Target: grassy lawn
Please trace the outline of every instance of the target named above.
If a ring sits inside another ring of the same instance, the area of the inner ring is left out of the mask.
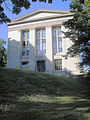
[[[72,78],[68,78],[52,75],[45,74],[37,72],[27,72],[10,69],[0,69],[0,120],[90,120],[90,81],[85,78],[86,79],[80,80],[73,80]]]

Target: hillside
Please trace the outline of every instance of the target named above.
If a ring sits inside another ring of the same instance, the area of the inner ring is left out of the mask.
[[[0,69],[0,120],[90,120],[90,104],[89,95],[90,95],[88,90],[87,84],[83,84],[84,82],[79,81],[70,79],[68,78],[52,75],[45,74],[37,72],[26,72],[17,70],[9,69]]]

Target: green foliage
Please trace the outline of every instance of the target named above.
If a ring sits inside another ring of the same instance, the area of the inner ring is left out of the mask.
[[[90,0],[85,0],[85,4],[86,10],[88,13],[89,15],[90,13]]]
[[[11,3],[11,7],[13,7],[11,9],[12,13],[19,14],[21,11],[21,9],[23,6],[26,10],[27,9],[30,7],[30,3],[29,0],[10,0],[9,2]],[[5,9],[9,9],[10,10],[9,6],[8,8],[8,3],[7,2],[9,1],[6,0],[0,0],[0,23],[1,23],[5,22],[3,23],[10,22],[10,19],[6,16],[4,11]],[[4,6],[4,7],[3,8],[3,6]]]
[[[2,39],[0,39],[0,66],[4,67],[5,65],[6,67],[6,50],[5,46],[6,42]]]
[[[71,19],[65,22],[64,25],[67,29],[68,27],[68,32],[65,33],[65,36],[71,39],[73,43],[73,44],[68,50],[68,54],[72,54],[70,55],[75,56],[79,54],[81,55],[81,61],[80,65],[82,66],[84,65],[88,66],[86,65],[90,65],[90,35],[89,37],[90,33],[90,28],[88,24],[88,14],[86,8],[83,3],[82,4],[80,0],[72,0],[72,3],[70,5],[70,10],[72,14],[73,12],[73,17],[74,15],[73,19]]]
[[[88,24],[90,27],[90,0],[85,0],[85,4],[86,10],[88,14]]]

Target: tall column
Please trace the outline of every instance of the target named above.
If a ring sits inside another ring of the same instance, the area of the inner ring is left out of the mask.
[[[53,52],[52,47],[52,27],[51,26],[47,26],[46,29],[46,71],[50,73],[53,73],[53,53],[52,50]]]
[[[29,54],[30,52],[29,57],[29,64],[30,68],[29,66],[30,70],[34,70],[33,71],[35,70],[35,28],[31,28],[29,31],[31,32],[29,32],[30,36],[30,50]]]

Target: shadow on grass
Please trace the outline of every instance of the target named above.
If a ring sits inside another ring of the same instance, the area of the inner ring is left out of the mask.
[[[17,71],[9,70],[10,71],[4,70],[6,71],[1,71],[3,72],[0,78],[0,120],[90,120],[90,99],[89,101],[90,93],[89,95],[90,91],[89,80],[88,82],[84,81],[73,81],[68,79],[68,80],[63,77],[52,76],[50,75],[40,74],[37,72],[26,73],[21,71]]]
[[[23,96],[17,99],[18,100],[11,103],[12,104],[7,104],[6,110],[5,108],[1,111],[1,118],[0,120],[89,120],[90,118],[89,113],[90,115],[90,101],[86,99],[80,99],[82,98],[74,99],[76,97],[70,96],[72,97],[68,96],[45,96],[39,95],[41,96],[33,95],[35,96],[30,96],[25,98],[25,96]],[[2,106],[4,107],[6,106]],[[29,98],[30,97],[32,98]]]

